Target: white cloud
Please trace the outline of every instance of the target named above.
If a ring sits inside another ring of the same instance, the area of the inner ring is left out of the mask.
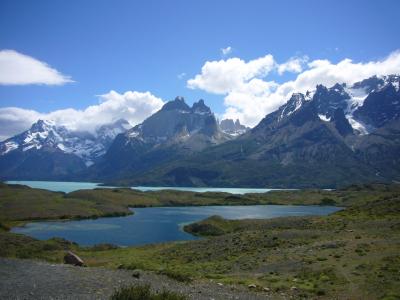
[[[306,56],[302,56],[304,57],[293,57],[291,58],[286,62],[277,66],[277,70],[280,75],[281,75],[286,72],[298,73],[302,72],[303,68],[303,65],[308,61],[308,57]]]
[[[70,77],[62,74],[45,63],[34,58],[17,52],[13,50],[0,50],[0,85],[23,85],[34,84],[57,85],[62,85],[69,82],[73,82]]]
[[[1,141],[7,138],[23,131],[30,127],[33,123],[42,117],[42,115],[36,111],[32,110],[23,109],[15,107],[8,107],[4,108],[0,108],[0,141]]]
[[[229,46],[225,48],[221,48],[221,51],[222,55],[226,56],[226,55],[230,54],[233,50],[231,46]]]
[[[32,124],[39,119],[44,119],[53,120],[59,125],[63,125],[72,130],[87,131],[93,132],[98,126],[115,121],[121,118],[125,119],[133,125],[140,123],[146,118],[161,108],[164,103],[164,101],[148,92],[143,93],[134,91],[130,91],[120,94],[114,91],[110,91],[109,93],[99,96],[101,100],[99,104],[90,106],[83,110],[78,110],[71,108],[54,111],[46,114],[35,111],[12,107],[0,108],[0,139],[2,140],[28,129]]]
[[[305,65],[307,58],[300,58],[296,63],[296,58],[289,59],[285,64],[277,64],[270,54],[260,58],[246,62],[238,58],[216,61],[208,61],[203,65],[201,72],[187,82],[188,87],[194,89],[200,89],[211,93],[223,95],[226,108],[223,118],[239,118],[242,123],[249,126],[254,126],[266,115],[270,113],[286,102],[294,92],[304,92],[314,89],[317,84],[322,84],[329,87],[337,83],[345,83],[349,85],[374,75],[384,75],[396,73],[400,73],[400,51],[395,51],[384,59],[366,62],[355,63],[350,59],[344,59],[336,64],[326,60],[314,60]],[[279,84],[265,77],[270,75],[272,70],[276,70],[279,75],[286,71],[299,72],[296,78]]]
[[[271,54],[248,62],[238,58],[230,58],[226,60],[212,61],[207,61],[201,69],[201,74],[196,75],[194,78],[187,81],[187,86],[192,89],[201,89],[211,93],[220,94],[226,94],[243,86],[250,80],[257,77],[262,78],[266,76],[274,67],[274,60]]]

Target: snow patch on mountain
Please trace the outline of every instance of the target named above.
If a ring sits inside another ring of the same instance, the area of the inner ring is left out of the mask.
[[[92,165],[96,159],[105,153],[111,143],[117,135],[126,131],[131,126],[126,120],[119,120],[111,124],[107,124],[99,127],[95,134],[91,134],[86,132],[79,132],[69,131],[65,126],[57,126],[52,120],[40,120],[32,125],[30,129],[20,134],[8,139],[0,144],[0,155],[5,155],[18,150],[23,152],[44,149],[51,149],[65,153],[74,154],[82,159],[87,166]]]
[[[366,135],[370,133],[374,128],[371,127],[364,124],[360,121],[358,121],[355,119],[354,119],[353,115],[349,114],[345,116],[346,117],[352,127],[358,134],[362,135]]]
[[[363,105],[364,101],[367,97],[368,96],[368,92],[363,88],[349,88],[345,91],[350,95],[350,99],[348,99],[348,107],[347,112],[350,113],[354,112],[354,110]]]
[[[327,116],[322,114],[318,114],[318,116],[321,120],[326,122],[330,122],[331,118],[327,117]]]
[[[300,93],[294,93],[285,105],[280,107],[276,113],[277,121],[280,122],[299,110],[307,102],[312,102],[320,119],[325,122],[333,122],[332,117],[336,110],[342,109],[346,118],[356,134],[364,135],[370,133],[377,128],[360,120],[356,112],[359,108],[364,107],[364,102],[370,94],[384,91],[389,87],[393,86],[396,92],[399,93],[400,79],[400,75],[391,75],[387,76],[375,76],[356,83],[349,87],[344,84],[336,84],[329,88],[321,85],[317,85],[316,90],[308,91],[304,95]],[[400,99],[394,98],[392,101],[393,109],[397,111],[396,105],[400,103]]]

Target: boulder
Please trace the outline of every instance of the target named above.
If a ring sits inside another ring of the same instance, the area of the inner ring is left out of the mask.
[[[82,259],[78,256],[72,252],[70,251],[68,251],[66,255],[64,257],[64,262],[65,264],[69,264],[77,266],[84,266],[84,263]]]

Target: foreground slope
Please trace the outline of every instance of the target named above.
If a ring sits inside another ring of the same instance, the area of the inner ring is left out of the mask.
[[[66,250],[72,250],[82,257],[89,267],[101,266],[114,269],[123,269],[140,278],[147,278],[147,274],[156,281],[166,283],[175,290],[179,285],[191,288],[180,290],[196,300],[198,289],[215,291],[215,299],[225,299],[230,295],[236,295],[245,288],[250,292],[257,291],[260,296],[275,299],[301,298],[324,299],[397,299],[400,295],[399,284],[400,250],[400,185],[364,185],[333,191],[282,191],[275,195],[257,195],[262,201],[281,200],[287,196],[287,203],[306,203],[312,199],[319,199],[326,203],[337,203],[348,206],[345,210],[323,217],[295,217],[264,220],[226,220],[216,216],[187,226],[185,230],[205,238],[193,241],[120,248],[110,245],[98,245],[90,248],[82,247],[61,239],[42,241],[6,231],[6,226],[0,226],[0,256],[41,259],[60,264]],[[81,197],[98,204],[110,197],[99,192],[80,191],[69,196]],[[114,194],[121,199],[126,198],[122,190]],[[234,293],[219,296],[218,291],[230,291]],[[84,282],[93,282],[89,274]],[[92,276],[106,281],[96,273]],[[53,266],[52,270],[59,270],[64,268]],[[161,274],[171,278],[159,277],[155,274]],[[100,282],[94,286],[101,289]],[[211,195],[204,194],[204,200]],[[26,266],[33,265],[28,261]],[[253,294],[242,294],[249,297]]]

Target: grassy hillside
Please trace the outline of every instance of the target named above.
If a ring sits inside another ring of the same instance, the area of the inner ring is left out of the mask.
[[[20,185],[9,185],[0,183],[0,219],[3,223],[22,222],[30,220],[49,219],[87,218],[105,216],[115,216],[131,214],[129,207],[177,206],[231,205],[277,204],[282,205],[328,205],[349,206],[355,203],[361,203],[376,199],[383,195],[390,196],[400,192],[400,185],[377,185],[353,186],[343,190],[331,191],[320,190],[278,191],[240,195],[233,195],[228,193],[214,192],[200,193],[168,190],[149,192],[143,192],[126,188],[81,190],[67,194],[38,189],[34,189]]]
[[[353,186],[341,191],[303,191],[277,192],[261,195],[233,196],[237,203],[246,199],[267,203],[277,201],[284,203],[335,203],[348,206],[345,210],[323,217],[294,217],[265,220],[228,220],[215,216],[197,223],[186,226],[185,230],[206,238],[194,241],[149,245],[138,247],[116,248],[110,245],[101,245],[87,248],[59,239],[38,241],[28,237],[7,232],[4,226],[0,230],[0,256],[43,259],[54,262],[61,262],[66,249],[72,249],[90,266],[103,266],[112,268],[143,269],[161,273],[180,281],[212,281],[224,284],[256,285],[256,289],[270,296],[283,294],[300,298],[398,299],[400,295],[400,202],[399,185],[370,185],[366,186]],[[118,189],[119,193],[108,190],[75,192],[61,197],[62,201],[82,199],[98,207],[107,198],[111,206],[120,201],[124,205],[149,205],[151,199],[151,205],[193,203],[194,199],[214,201],[228,201],[220,195],[204,194],[199,196],[170,191],[149,193]]]
[[[86,249],[79,252],[90,264],[131,269],[146,269],[166,274],[183,281],[193,279],[212,280],[226,284],[255,284],[259,290],[269,289],[268,293],[283,293],[297,297],[345,298],[356,299],[398,299],[400,292],[399,282],[400,274],[400,195],[392,197],[386,197],[353,207],[326,217],[302,217],[280,218],[269,220],[245,220],[235,221],[225,220],[219,217],[213,217],[199,223],[207,226],[197,228],[196,234],[211,236],[205,239],[181,243],[172,243],[106,251],[96,251]],[[185,229],[192,233],[195,225],[188,225]]]
[[[92,201],[70,197],[66,197],[64,193],[51,192],[46,190],[37,189],[33,189],[26,186],[18,185],[8,185],[0,183],[0,219],[3,223],[18,222],[30,220],[49,219],[87,218],[91,217],[124,215],[131,212],[126,207],[119,205],[113,205],[109,201],[99,202]]]

